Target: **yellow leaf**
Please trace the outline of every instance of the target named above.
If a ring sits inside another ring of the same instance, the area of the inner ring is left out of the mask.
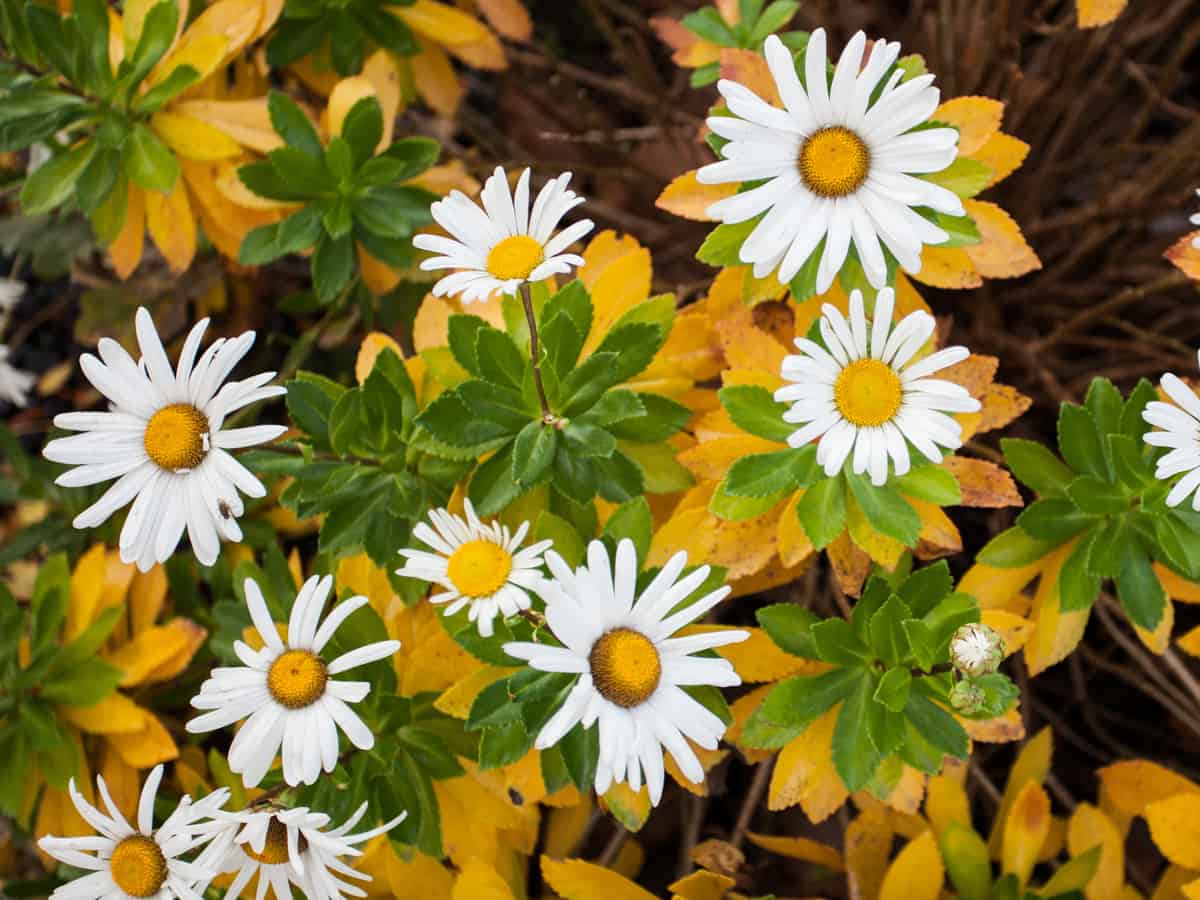
[[[809,725],[802,734],[791,740],[780,752],[773,771],[768,797],[768,808],[773,811],[785,809],[799,803],[811,822],[818,823],[832,815],[846,800],[848,794],[834,767],[832,757],[832,737],[837,715],[841,707],[840,703]]]
[[[762,628],[741,626],[740,630],[750,632],[748,640],[718,648],[716,652],[732,664],[744,683],[758,683],[778,680],[797,674],[817,674],[829,668],[823,664],[793,656],[781,650]],[[693,625],[680,630],[680,635],[703,633],[728,630],[725,626]]]
[[[230,41],[224,34],[199,34],[193,38],[187,34],[177,50],[171,53],[147,78],[144,85],[152,87],[162,82],[178,69],[187,65],[198,72],[202,81],[219,68],[230,52]]]
[[[101,756],[100,773],[103,777],[110,794],[118,808],[130,822],[135,820],[137,811],[141,785],[138,771],[126,763],[110,746],[106,746]]]
[[[752,91],[769,104],[779,107],[783,105],[764,56],[751,50],[731,48],[725,48],[720,52],[720,77],[738,82]]]
[[[1115,20],[1126,7],[1128,0],[1078,0],[1078,23],[1080,28],[1091,28],[1105,25]]]
[[[451,900],[514,900],[514,895],[508,885],[492,866],[477,858],[471,858],[465,863],[456,880]]]
[[[228,59],[239,52],[255,37],[263,12],[260,0],[218,0],[202,12],[186,29],[175,46],[158,65],[151,77],[151,83],[162,78],[175,67],[174,59],[179,58],[192,65],[202,64],[211,50],[213,37],[218,36],[224,40],[224,57]],[[186,9],[181,16],[181,23],[186,20]],[[199,49],[193,49],[196,44],[202,45]],[[209,71],[218,67],[216,63]]]
[[[776,536],[778,553],[782,564],[788,567],[796,566],[811,558],[815,552],[811,542],[801,524],[796,509],[803,495],[803,490],[797,490],[782,512],[780,518]]]
[[[447,715],[462,719],[466,719],[475,700],[481,691],[493,683],[513,673],[516,669],[484,665],[460,679],[440,695],[434,703],[435,708]]]
[[[341,79],[335,86],[329,97],[327,106],[323,114],[323,125],[330,135],[341,135],[345,117],[353,106],[362,99],[376,96],[375,88],[370,80],[360,75]]]
[[[133,571],[123,584],[128,587],[128,630],[132,636],[154,625],[165,605],[168,588],[168,582],[165,570],[161,565],[156,565],[145,573]],[[119,560],[119,556],[114,552],[109,559],[109,581],[111,585],[117,566],[125,566]],[[126,591],[122,590],[113,597],[124,597]]]
[[[1023,739],[1026,735],[1024,723],[1016,705],[1001,716],[986,720],[964,719],[959,721],[973,741],[989,743],[1004,743]]]
[[[419,34],[445,46],[454,47],[482,42],[490,36],[489,31],[479,20],[449,5],[431,0],[417,0],[411,5],[387,10]]]
[[[508,38],[518,41],[528,41],[532,33],[532,22],[528,12],[519,0],[475,0],[477,7],[496,31]]]
[[[480,859],[495,865],[500,851],[501,834],[517,832],[523,827],[522,813],[511,803],[503,777],[497,772],[479,773],[467,764],[467,774],[434,782],[434,791],[438,801],[444,849],[452,861],[461,868],[472,859]]]
[[[1032,631],[1033,625],[1029,620],[1005,610],[995,609],[982,610],[981,621],[999,633],[1005,642],[1005,655],[1010,656],[1022,649]]]
[[[660,566],[681,549],[687,552],[690,564],[699,564],[710,560],[716,541],[716,519],[708,513],[706,506],[678,510],[654,533],[646,565]]]
[[[708,560],[725,568],[727,581],[737,580],[754,574],[762,570],[775,554],[773,539],[778,526],[779,517],[787,501],[780,502],[768,512],[750,519],[735,521],[714,519],[715,537]]]
[[[543,855],[541,859],[542,874],[548,885],[565,900],[656,900],[654,895],[609,869],[578,859],[557,861]]]
[[[1141,815],[1148,805],[1182,794],[1200,794],[1200,785],[1156,763],[1145,760],[1130,760],[1116,763],[1098,770],[1097,774],[1106,791],[1109,800],[1117,810],[1129,816]]]
[[[838,583],[843,592],[852,597],[858,597],[870,569],[871,563],[870,557],[851,540],[848,531],[844,531],[826,547],[826,554]]]
[[[142,188],[131,184],[128,189],[125,219],[121,230],[116,238],[107,248],[113,268],[118,277],[123,280],[127,279],[137,267],[143,254],[145,230],[145,193]]]
[[[381,106],[383,117],[384,129],[379,148],[380,152],[392,143],[396,117],[401,110],[403,101],[400,83],[400,75],[392,54],[384,50],[378,50],[366,59],[362,71],[361,76],[367,79],[374,88],[375,95]]]
[[[1185,886],[1194,883],[1197,877],[1196,872],[1173,865],[1168,865],[1160,877],[1149,900],[1179,900],[1180,896],[1187,897]]]
[[[1134,629],[1137,636],[1146,647],[1155,654],[1162,655],[1168,647],[1175,622],[1175,611],[1174,604],[1168,598],[1158,624],[1153,631],[1149,631],[1135,624]]]
[[[929,777],[925,807],[925,813],[934,832],[939,836],[951,823],[956,822],[967,828],[971,827],[969,803],[962,781],[948,773]]]
[[[1018,792],[1005,818],[1002,847],[1002,867],[1004,872],[1015,874],[1022,887],[1026,884],[1050,829],[1050,811],[1048,795],[1037,781],[1029,781]]]
[[[261,153],[266,153],[283,146],[283,142],[271,125],[266,97],[246,100],[209,100],[195,99],[172,104],[170,108],[171,113],[203,122],[240,145]]]
[[[918,513],[921,523],[916,551],[918,558],[924,559],[937,558],[962,551],[962,540],[958,529],[942,508],[931,502],[920,500],[906,495],[905,499]]]
[[[672,900],[723,900],[727,892],[736,885],[736,880],[722,874],[701,870],[693,873],[671,884],[668,888],[672,893]]]
[[[160,763],[165,763],[178,757],[178,748],[170,734],[153,714],[146,712],[144,716],[144,728],[138,732],[109,735],[108,740],[109,744],[125,763],[137,769],[150,768]]]
[[[398,343],[390,336],[382,332],[375,332],[368,333],[360,346],[355,365],[355,374],[358,384],[363,384],[371,372],[380,353],[386,349],[390,349],[399,359],[403,360],[403,353]]]
[[[677,460],[698,478],[717,481],[723,478],[733,463],[747,455],[770,452],[783,449],[784,445],[744,433],[739,433],[735,436],[706,440],[689,449],[678,454]]]
[[[1020,596],[1023,588],[1035,579],[1045,564],[1045,559],[1023,566],[1011,568],[997,568],[978,563],[972,566],[959,582],[957,589],[976,598],[982,609],[999,608],[1016,611],[1012,608],[1027,609],[1029,604]]]
[[[1101,847],[1099,865],[1084,891],[1088,900],[1120,900],[1124,883],[1124,855],[1122,834],[1106,815],[1090,803],[1082,803],[1076,809],[1069,820],[1067,832],[1067,847],[1072,857],[1076,857],[1098,845]]]
[[[420,852],[412,852],[407,859],[401,858],[392,847],[386,836],[381,836],[381,842],[386,851],[385,865],[386,873],[386,886],[380,885],[391,900],[452,900],[454,877],[448,869],[436,860]]]
[[[71,575],[70,594],[62,632],[63,642],[70,642],[79,636],[96,618],[103,609],[102,596],[109,556],[105,544],[95,544],[81,556]]]
[[[1185,793],[1151,803],[1145,807],[1144,813],[1152,838],[1160,851],[1171,862],[1193,870],[1200,869],[1200,793]]]
[[[1035,596],[1030,618],[1034,624],[1034,630],[1023,649],[1030,676],[1035,676],[1068,656],[1080,642],[1090,614],[1090,608],[1065,612],[1061,612],[1058,582],[1063,564],[1075,546],[1076,538],[1049,554]]]
[[[921,260],[921,270],[909,273],[913,279],[929,286],[950,289],[969,289],[981,286],[983,281],[972,260],[964,248],[944,248],[928,245],[923,248]]]
[[[1006,178],[1022,165],[1030,150],[1030,145],[1010,135],[998,131],[982,147],[972,154],[972,158],[986,165],[993,173],[987,187],[992,186]]]
[[[179,178],[170,193],[165,195],[157,192],[146,192],[145,197],[146,222],[151,238],[165,257],[172,272],[180,273],[188,269],[194,257],[196,246],[196,222],[191,209],[184,180]]]
[[[955,126],[959,131],[958,151],[960,156],[971,156],[987,142],[1000,128],[1004,110],[1003,102],[981,96],[965,96],[952,99],[941,104],[934,112],[932,119]]]
[[[1164,257],[1190,278],[1194,280],[1200,280],[1200,248],[1193,246],[1194,241],[1200,237],[1200,231],[1187,234],[1179,239],[1164,253]]]
[[[982,408],[979,414],[980,418],[975,430],[980,433],[1003,427],[1020,416],[1031,406],[1032,400],[1009,385],[992,384],[981,399]]]
[[[906,549],[903,543],[876,530],[868,520],[853,495],[847,491],[845,506],[846,525],[852,540],[860,548],[877,564],[887,571],[893,571]]]
[[[816,864],[837,872],[845,871],[845,865],[841,855],[834,847],[802,837],[789,837],[758,834],[749,831],[746,836],[749,841],[759,847],[775,854]]]
[[[1200,603],[1200,583],[1190,581],[1175,573],[1158,563],[1154,563],[1154,573],[1170,598],[1174,600],[1191,603]]]
[[[120,685],[127,688],[170,680],[185,669],[208,635],[205,629],[188,619],[176,618],[165,625],[146,628],[111,653],[106,655],[106,660],[124,671]]]
[[[107,735],[136,733],[143,730],[146,712],[122,693],[113,693],[97,703],[86,707],[64,705],[57,708],[59,712],[65,720],[86,733]]]
[[[1001,803],[996,815],[989,841],[989,850],[994,858],[999,858],[1005,821],[1019,793],[1027,783],[1033,782],[1040,785],[1045,779],[1050,769],[1051,759],[1053,751],[1053,736],[1050,727],[1045,727],[1023,746],[1011,768]]]
[[[590,796],[585,796],[579,804],[570,807],[551,809],[548,815],[545,830],[544,855],[556,859],[560,859],[568,855],[586,831],[593,812],[593,805]]]
[[[940,896],[944,875],[944,868],[933,831],[927,831],[908,843],[889,867],[883,881],[879,896],[880,900],[936,900]]]
[[[774,755],[772,751],[746,747],[741,742],[741,737],[748,718],[761,704],[769,692],[774,688],[774,684],[768,684],[749,691],[730,704],[730,712],[733,720],[725,735],[725,741],[738,749],[747,762],[752,764],[768,760]]]
[[[961,505],[971,507],[999,508],[1023,505],[1023,501],[1010,474],[998,465],[985,460],[959,456],[948,457],[944,464],[958,482],[962,495]]]
[[[417,34],[416,37],[420,51],[418,55],[405,58],[411,71],[414,85],[421,98],[436,112],[443,117],[450,118],[454,116],[465,94],[465,89],[460,83],[449,56],[440,47]]]
[[[737,192],[737,184],[707,185],[699,183],[694,169],[677,177],[662,191],[656,201],[656,206],[677,216],[695,221],[712,221],[707,212],[708,207],[718,201],[733,195]]]
[[[981,398],[993,382],[1000,362],[998,357],[979,354],[972,354],[964,360],[943,370],[938,377],[964,387],[972,397]]]
[[[644,784],[639,791],[635,791],[626,783],[614,783],[599,799],[602,807],[615,817],[627,830],[634,832],[639,831],[648,818],[652,808],[648,790]]]
[[[845,833],[845,861],[850,896],[856,898],[878,898],[888,867],[894,835],[887,812],[884,808],[873,808],[865,811],[849,824]]]
[[[1176,640],[1176,644],[1185,652],[1195,657],[1200,657],[1200,626],[1196,626],[1181,636]]]
[[[617,320],[627,311],[650,296],[652,267],[650,251],[639,245],[635,251],[627,253],[608,264],[590,288],[594,309],[592,326],[585,342],[581,357],[585,357],[595,349]]]
[[[1018,225],[1007,212],[994,203],[976,200],[964,200],[964,207],[979,229],[982,239],[981,243],[963,248],[979,273],[988,278],[1013,278],[1041,268],[1041,261],[1026,241]]]
[[[729,367],[755,370],[770,373],[771,379],[769,383],[777,387],[784,383],[779,373],[784,359],[788,354],[787,348],[775,338],[755,325],[753,309],[741,307],[732,311],[714,325]]]

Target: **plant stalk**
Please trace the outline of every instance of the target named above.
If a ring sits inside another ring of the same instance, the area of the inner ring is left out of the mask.
[[[542,412],[543,421],[548,424],[552,424],[556,418],[550,408],[544,388],[540,366],[540,351],[536,321],[530,288],[527,282],[523,282],[519,287],[519,291],[529,330],[531,363],[534,380]]]

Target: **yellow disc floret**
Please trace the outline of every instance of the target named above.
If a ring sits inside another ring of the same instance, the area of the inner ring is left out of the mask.
[[[544,258],[543,246],[535,239],[526,235],[515,235],[503,239],[490,250],[487,259],[487,272],[499,280],[526,279],[537,266],[541,264]]]
[[[207,417],[192,405],[180,403],[166,406],[154,413],[147,425],[143,439],[144,447],[148,456],[160,467],[169,471],[192,469],[199,465],[207,452],[206,439],[210,429]]]
[[[155,841],[149,837],[134,834],[123,839],[115,846],[109,864],[111,876],[116,885],[126,894],[133,897],[150,897],[159,892],[169,875],[165,856]]]
[[[449,579],[460,594],[473,598],[489,597],[503,586],[512,570],[512,557],[504,547],[486,540],[478,539],[464,544],[457,548],[448,560],[447,573]]]
[[[833,198],[846,196],[857,190],[867,178],[870,165],[870,154],[866,144],[856,133],[842,126],[822,128],[810,135],[801,146],[797,167],[807,188],[819,196]]]
[[[249,858],[266,865],[279,865],[289,862],[289,853],[287,843],[287,832],[286,827],[278,818],[273,816],[268,824],[267,833],[261,853],[254,851],[248,842],[240,844],[242,850]]]
[[[614,704],[626,708],[640,705],[652,696],[661,678],[662,666],[658,651],[653,642],[640,632],[626,628],[617,628],[607,632],[596,641],[589,654],[589,663],[594,685],[601,695]]]
[[[900,377],[890,366],[878,360],[869,358],[855,361],[844,368],[838,376],[834,386],[834,397],[837,408],[845,419],[855,426],[864,427],[877,427],[891,420],[900,409],[903,393]]]
[[[328,678],[327,666],[321,658],[307,650],[292,649],[284,652],[272,664],[267,675],[267,687],[273,698],[281,705],[289,709],[298,709],[309,706],[323,696]]]

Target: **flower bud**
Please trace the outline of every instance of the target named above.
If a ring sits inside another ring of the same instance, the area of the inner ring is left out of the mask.
[[[952,665],[965,676],[974,677],[995,672],[1004,658],[1005,646],[1003,639],[995,630],[982,623],[971,623],[960,627],[953,636],[950,643],[950,656]]]
[[[987,699],[982,687],[970,681],[964,680],[956,683],[950,692],[949,699],[952,707],[960,713],[971,714],[979,711]]]

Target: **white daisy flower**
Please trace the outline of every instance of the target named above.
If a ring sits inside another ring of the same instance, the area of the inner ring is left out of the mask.
[[[851,291],[849,322],[835,306],[824,304],[819,326],[825,347],[802,336],[794,341],[801,354],[787,356],[782,365],[782,377],[792,383],[775,391],[775,401],[793,404],[782,416],[787,423],[803,425],[787,439],[790,446],[798,448],[818,439],[817,460],[830,478],[842,470],[853,450],[852,472],[869,474],[874,485],[887,483],[889,457],[898,476],[910,471],[909,442],[934,464],[942,460],[942,447],[952,451],[962,445],[962,426],[947,414],[977,412],[981,405],[961,385],[928,376],[967,358],[970,352],[963,346],[946,347],[913,363],[914,357],[934,333],[936,322],[926,311],[913,311],[891,329],[895,292],[885,288],[878,292],[873,319],[868,323],[860,291]]]
[[[899,56],[900,44],[877,40],[863,65],[866,36],[860,31],[847,44],[828,83],[825,30],[815,30],[806,46],[804,83],[798,77],[791,52],[774,34],[765,41],[764,54],[785,109],[772,106],[740,83],[723,79],[717,84],[733,116],[712,116],[706,121],[710,131],[729,141],[720,151],[724,159],[699,169],[698,181],[708,184],[764,181],[761,185],[710,205],[707,215],[726,223],[741,223],[767,212],[740,248],[740,259],[754,265],[754,276],[762,278],[778,267],[778,281],[788,284],[824,238],[815,287],[820,294],[828,289],[845,262],[851,240],[873,287],[886,285],[887,268],[881,242],[908,272],[920,271],[922,245],[946,242],[950,235],[915,211],[921,206],[959,217],[965,213],[961,201],[953,192],[915,176],[945,170],[957,156],[958,131],[950,127],[913,130],[929,120],[940,100],[931,75],[922,75],[900,84],[903,73],[897,68],[881,87],[880,82]]]
[[[10,311],[23,297],[27,289],[26,283],[20,280],[7,277],[0,277],[0,311]]]
[[[605,793],[613,782],[626,782],[637,791],[644,777],[654,805],[660,800],[664,782],[664,746],[687,779],[701,783],[705,773],[687,738],[707,749],[715,749],[726,728],[722,721],[682,689],[686,686],[736,686],[741,680],[727,660],[690,655],[747,639],[748,632],[731,629],[672,638],[677,630],[701,617],[727,596],[731,588],[724,586],[676,612],[671,612],[705,581],[710,567],[702,566],[677,582],[687,562],[686,551],[675,554],[639,595],[635,592],[638,568],[633,541],[625,539],[618,544],[614,566],[602,541],[592,541],[587,550],[587,564],[573,571],[555,551],[545,555],[554,579],[544,581],[538,590],[546,603],[546,624],[563,646],[518,641],[505,644],[505,652],[542,671],[580,674],[563,705],[542,728],[534,744],[539,750],[553,746],[579,722],[587,729],[598,721],[600,750],[594,790]]]
[[[76,529],[93,528],[132,500],[119,540],[121,558],[145,571],[169,558],[186,530],[196,558],[205,565],[216,563],[221,538],[237,542],[243,537],[237,519],[245,510],[238,491],[255,498],[266,495],[264,485],[228,451],[274,440],[287,428],[270,424],[222,430],[225,417],[248,404],[287,393],[282,386],[266,386],[276,373],[266,372],[241,381],[224,381],[254,344],[255,332],[248,331],[233,339],[218,339],[197,359],[200,342],[209,320],[197,322],[186,338],[176,368],[173,372],[148,310],[137,309],[136,332],[142,358],[136,363],[117,341],[103,337],[98,344],[99,358],[85,352],[79,359],[85,376],[111,402],[108,412],[72,412],[56,415],[55,426],[84,433],[50,441],[42,452],[48,460],[75,466],[55,479],[60,486],[77,487],[118,479],[99,499],[74,519]]]
[[[190,863],[179,858],[209,839],[198,835],[203,821],[213,816],[229,797],[229,791],[223,788],[194,803],[185,795],[176,808],[156,830],[153,826],[155,797],[163,775],[163,765],[156,766],[147,777],[139,799],[136,828],[130,825],[116,806],[102,777],[97,777],[97,788],[108,814],[104,814],[86,800],[76,788],[72,778],[68,791],[79,815],[99,834],[87,837],[44,837],[37,843],[42,850],[64,864],[91,872],[56,889],[50,896],[59,900],[127,900],[133,898],[200,900],[194,885],[212,878],[215,873],[197,863]]]
[[[1182,473],[1187,473],[1172,488],[1165,501],[1169,507],[1178,506],[1192,494],[1192,509],[1200,512],[1200,398],[1176,375],[1168,373],[1161,378],[1160,387],[1174,403],[1152,401],[1147,404],[1142,415],[1145,422],[1161,430],[1146,432],[1144,442],[1151,446],[1170,448],[1170,452],[1158,458],[1155,475],[1157,479],[1166,481]]]
[[[523,522],[514,534],[497,520],[483,525],[469,500],[464,500],[466,520],[443,509],[430,510],[431,527],[422,521],[413,530],[413,536],[432,548],[434,552],[403,548],[399,552],[407,560],[395,574],[438,584],[446,590],[429,596],[433,604],[448,604],[444,614],[449,617],[468,606],[470,621],[476,622],[481,636],[492,637],[496,615],[506,618],[531,607],[529,591],[536,588],[542,576],[543,553],[554,544],[550,539],[537,542],[523,549],[518,549],[529,531],[529,522]]]
[[[248,577],[243,585],[251,619],[265,646],[258,652],[239,640],[233,646],[244,667],[216,667],[191,702],[196,709],[211,710],[186,723],[189,733],[204,733],[247,719],[232,742],[227,759],[233,772],[242,774],[247,787],[259,784],[282,748],[283,776],[288,785],[313,784],[323,770],[332,773],[338,761],[339,727],[355,747],[366,751],[374,747],[374,736],[362,720],[347,704],[360,702],[370,690],[369,682],[335,681],[331,676],[393,655],[401,645],[394,640],[376,642],[352,650],[327,663],[319,655],[340,625],[369,600],[358,595],[341,602],[321,623],[321,614],[333,583],[332,576],[310,577],[302,586],[290,612],[286,639],[281,639],[258,585]]]
[[[436,282],[432,292],[436,295],[461,295],[462,301],[485,300],[495,291],[514,296],[522,283],[541,281],[553,275],[565,274],[584,263],[582,257],[564,251],[591,231],[594,223],[584,219],[551,236],[566,212],[585,201],[566,187],[572,175],[568,171],[549,181],[539,192],[530,210],[530,169],[525,169],[519,177],[514,194],[510,193],[507,174],[498,166],[481,189],[482,208],[457,189],[430,206],[434,220],[452,237],[418,233],[413,239],[414,247],[439,254],[422,262],[421,270],[460,269]]]
[[[262,900],[269,886],[277,900],[292,900],[291,885],[295,885],[308,900],[340,900],[345,896],[363,897],[366,893],[357,886],[341,879],[345,877],[369,881],[370,876],[343,863],[341,857],[362,855],[357,846],[389,831],[405,819],[406,812],[377,828],[356,834],[348,833],[362,818],[368,806],[364,802],[344,825],[326,831],[330,816],[301,807],[283,810],[219,813],[211,825],[211,841],[197,860],[197,864],[218,874],[237,873],[224,895],[227,900],[238,897],[254,877],[258,875],[257,898]]]
[[[25,407],[28,403],[28,395],[36,381],[36,375],[15,367],[9,363],[9,349],[6,345],[0,344],[0,401],[5,401],[17,407]]]

